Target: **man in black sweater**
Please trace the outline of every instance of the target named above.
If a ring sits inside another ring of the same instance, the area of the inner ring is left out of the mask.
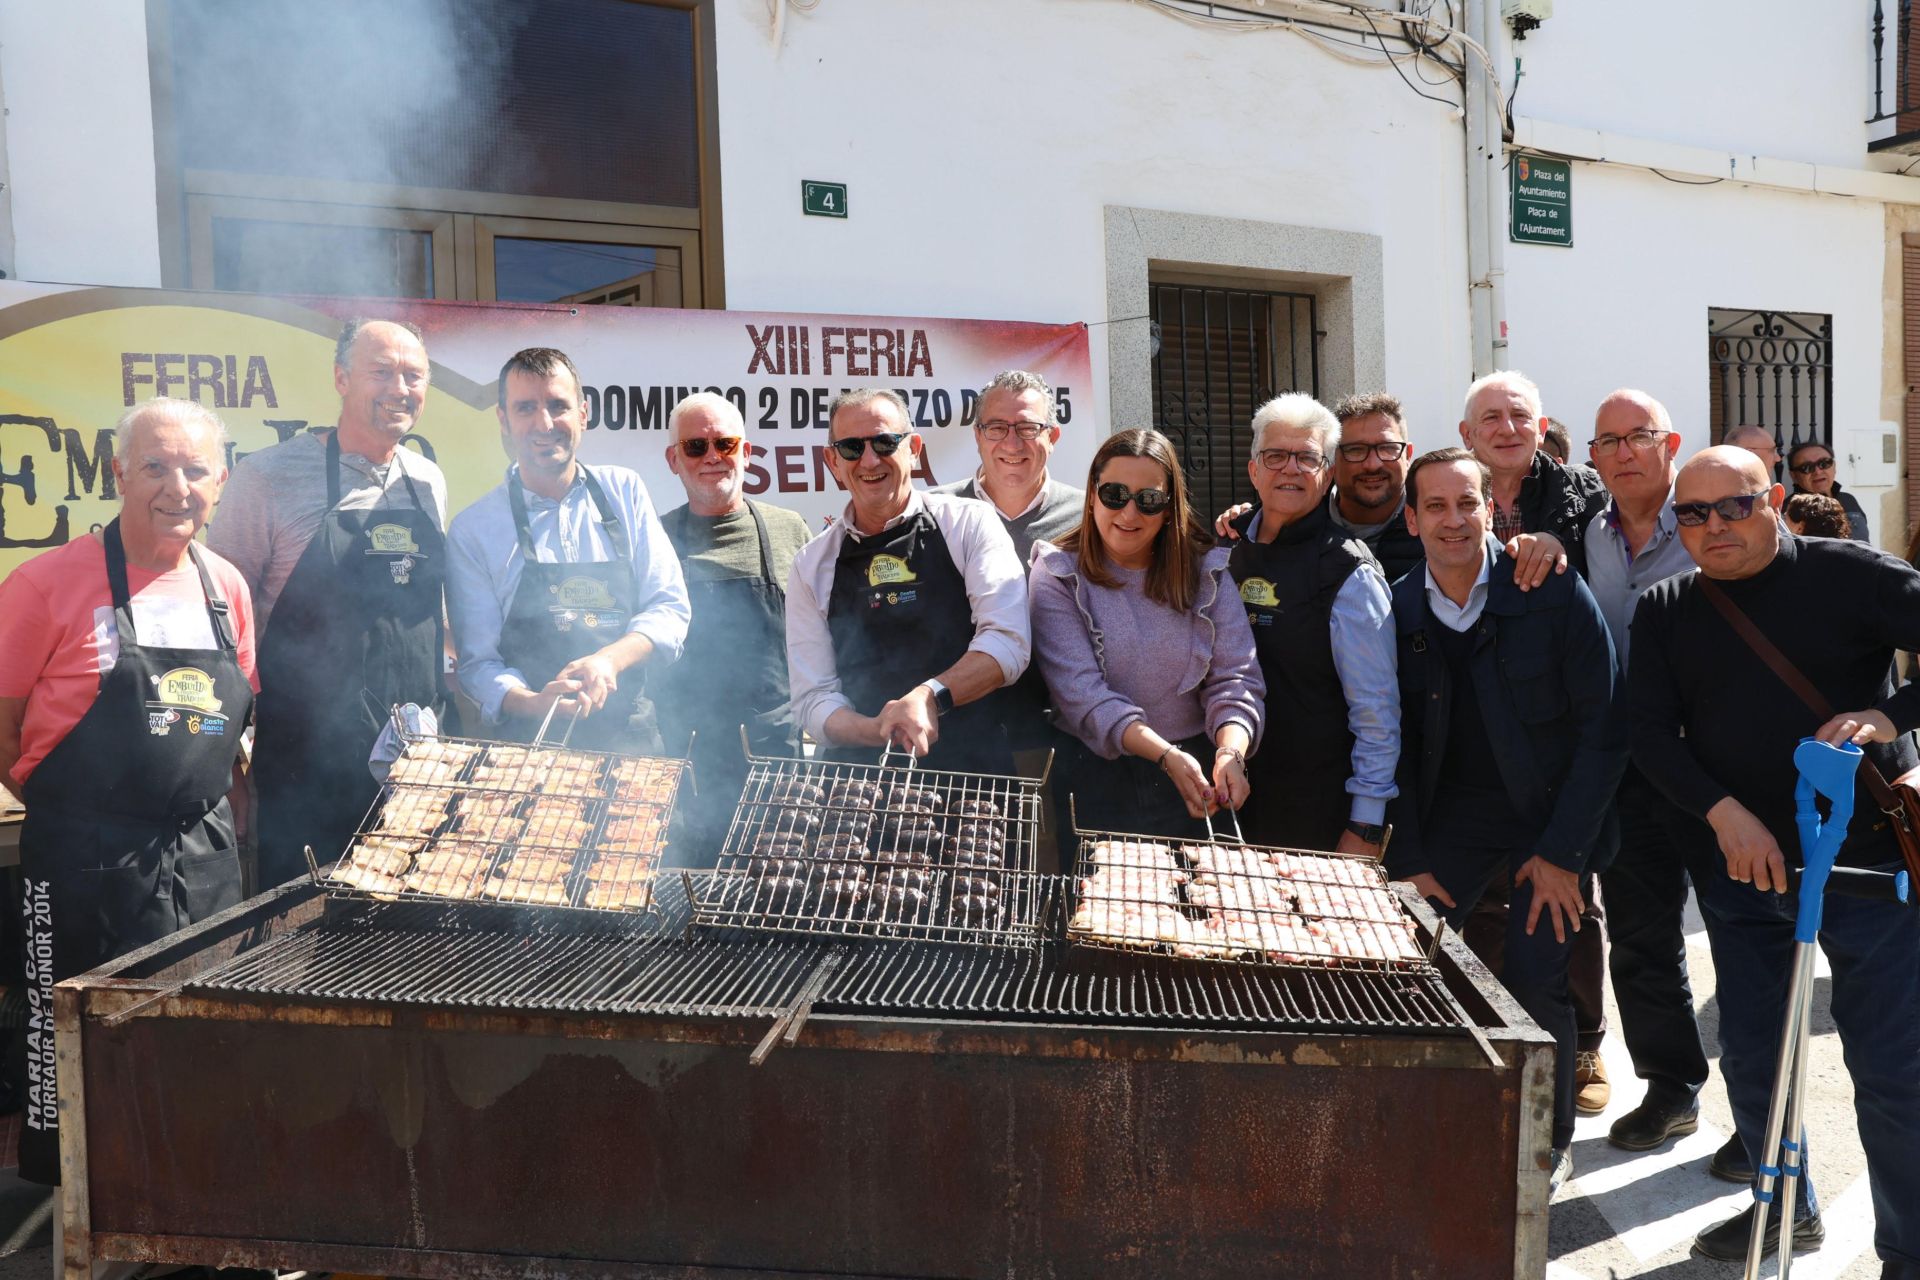
[[[1916,763],[1911,731],[1920,726],[1920,684],[1895,689],[1892,652],[1920,645],[1920,573],[1900,560],[1852,542],[1783,536],[1774,520],[1785,494],[1747,450],[1719,446],[1695,455],[1677,476],[1674,507],[1681,538],[1700,570],[1671,577],[1644,593],[1632,623],[1629,684],[1635,764],[1690,817],[1679,834],[1712,860],[1716,874],[1698,889],[1718,977],[1722,1070],[1740,1138],[1754,1163],[1775,1153],[1760,1151],[1789,979],[1796,906],[1786,867],[1798,863],[1792,752],[1802,737],[1857,741],[1889,778]],[[1887,1278],[1920,1278],[1920,913],[1894,904],[1830,896],[1819,940],[1832,969],[1832,1013],[1845,1050],[1876,1214],[1875,1243]],[[1834,708],[1865,708],[1827,717],[1803,703],[1742,638],[1712,598],[1715,591],[1745,614]],[[1891,869],[1900,858],[1886,817],[1861,784],[1840,863]],[[1745,1256],[1751,1210],[1698,1236],[1696,1251],[1725,1260]],[[1802,1177],[1793,1228],[1796,1251],[1815,1246],[1824,1237],[1809,1177]],[[1778,1245],[1778,1203],[1767,1239]]]

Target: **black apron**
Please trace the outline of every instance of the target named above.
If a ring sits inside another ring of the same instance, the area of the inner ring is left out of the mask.
[[[401,473],[412,507],[341,511],[338,431],[328,434],[326,453],[328,510],[274,604],[259,646],[257,666],[262,692],[252,774],[259,803],[260,887],[273,887],[306,872],[303,846],[311,844],[321,863],[338,857],[378,792],[366,760],[394,705],[411,702],[436,711],[443,733],[456,732],[444,679],[443,585],[447,560],[445,540],[432,514],[424,508],[411,475]]]
[[[507,491],[522,555],[520,576],[503,625],[499,643],[500,660],[521,673],[532,691],[538,692],[569,663],[592,654],[625,635],[636,605],[630,536],[599,482],[584,464],[578,473],[592,500],[612,553],[607,561],[540,562],[531,536],[523,488],[516,469],[508,474]],[[662,749],[652,703],[641,695],[645,675],[636,667],[619,675],[614,692],[597,712],[575,724],[567,745],[576,749],[659,755]],[[517,717],[506,724],[513,736],[531,740],[540,722]],[[567,730],[564,706],[555,715],[546,739],[557,742]]]
[[[877,716],[884,705],[952,666],[967,652],[975,633],[975,619],[964,579],[932,514],[923,507],[915,516],[872,538],[844,537],[836,564],[827,613],[841,691],[861,715]],[[1011,775],[1013,764],[997,691],[940,718],[938,741],[921,763],[931,769]],[[830,759],[873,764],[878,758],[877,749],[834,747],[824,753]]]
[[[1345,788],[1351,776],[1354,738],[1348,723],[1348,706],[1333,655],[1330,626],[1334,599],[1352,573],[1371,558],[1364,545],[1337,528],[1323,506],[1283,529],[1270,545],[1243,536],[1233,547],[1228,569],[1245,605],[1266,687],[1267,727],[1258,750],[1248,761],[1249,801],[1241,816],[1243,833],[1256,845],[1333,850],[1348,820],[1352,801]]]
[[[682,752],[691,734],[697,799],[683,799],[678,808],[686,814],[686,834],[674,849],[673,865],[711,867],[745,782],[747,766],[740,742],[744,725],[750,751],[761,756],[799,756],[799,743],[791,712],[785,650],[785,592],[775,573],[765,520],[754,502],[745,501],[758,538],[760,574],[721,580],[687,580],[691,619],[681,662],[665,670],[655,683],[662,734],[671,751]],[[691,509],[683,506],[661,518],[667,537],[684,562]]]
[[[20,1176],[49,1185],[60,1182],[52,992],[53,984],[95,968],[239,902],[240,862],[226,795],[254,695],[236,657],[236,638],[227,607],[193,544],[188,550],[200,577],[218,648],[202,649],[142,647],[136,640],[123,544],[117,519],[102,534],[120,650],[116,664],[102,675],[95,703],[27,778],[20,846],[28,1013],[23,1125],[19,1144]]]

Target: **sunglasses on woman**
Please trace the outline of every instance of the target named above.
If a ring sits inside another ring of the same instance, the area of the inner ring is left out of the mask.
[[[1828,456],[1793,465],[1789,469],[1793,474],[1805,476],[1821,471],[1831,470],[1835,466],[1834,458]]]
[[[735,456],[743,442],[743,437],[735,436],[723,436],[710,438],[694,438],[679,442],[679,448],[688,459],[699,459],[706,455],[710,446],[718,456],[729,458]]]
[[[1155,488],[1131,490],[1125,485],[1115,482],[1107,482],[1096,487],[1096,495],[1101,504],[1115,512],[1124,510],[1130,500],[1143,516],[1152,516],[1161,513],[1171,504],[1172,498],[1168,491]]]
[[[1675,502],[1673,508],[1677,523],[1686,526],[1700,526],[1706,523],[1711,513],[1717,513],[1725,520],[1730,522],[1746,520],[1752,516],[1755,503],[1766,494],[1762,492],[1732,496],[1713,502]]]
[[[831,442],[831,447],[845,460],[850,462],[859,461],[866,447],[870,442],[875,456],[884,458],[892,456],[912,433],[880,433],[867,437],[851,437],[838,439]]]

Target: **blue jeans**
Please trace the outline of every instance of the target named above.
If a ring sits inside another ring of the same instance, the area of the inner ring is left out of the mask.
[[[1876,1221],[1875,1244],[1881,1259],[1920,1264],[1920,914],[1910,907],[1830,895],[1825,900],[1820,943],[1832,969],[1831,1009],[1855,1092],[1856,1118],[1867,1163]],[[1741,1142],[1752,1159],[1763,1142],[1791,971],[1797,895],[1762,892],[1727,878],[1723,864],[1704,888],[1700,901],[1716,968],[1723,1075]],[[1816,1208],[1809,1168],[1801,1182],[1797,1218]]]

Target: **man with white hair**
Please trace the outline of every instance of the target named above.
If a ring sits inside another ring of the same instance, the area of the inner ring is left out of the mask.
[[[190,400],[154,399],[132,408],[117,423],[113,475],[121,496],[120,512],[108,526],[23,562],[0,586],[0,782],[27,804],[20,842],[28,1019],[20,1173],[34,1182],[59,1183],[52,986],[210,916],[240,900],[241,882],[235,819],[228,797],[254,694],[254,628],[250,592],[236,568],[194,543],[226,483],[224,426],[212,412]]]
[[[724,396],[700,391],[681,400],[669,414],[666,462],[684,489],[688,502],[664,514],[661,524],[680,561],[691,610],[683,660],[662,672],[654,687],[664,738],[674,752],[690,739],[700,795],[682,802],[688,829],[675,860],[686,866],[712,862],[747,773],[741,731],[755,755],[798,755],[799,739],[791,712],[785,648],[785,584],[795,557],[812,533],[801,514],[746,497],[747,462],[753,451],[740,410]]]
[[[1243,818],[1253,843],[1380,855],[1387,801],[1394,796],[1400,722],[1391,603],[1384,574],[1366,544],[1333,523],[1326,500],[1340,425],[1332,412],[1308,394],[1290,393],[1267,402],[1254,413],[1248,472],[1260,504],[1240,520],[1229,566],[1246,608],[1266,686],[1268,733],[1249,765],[1250,802]]]
[[[1584,573],[1584,539],[1587,526],[1607,500],[1603,484],[1592,470],[1564,466],[1539,449],[1547,424],[1538,387],[1522,373],[1506,370],[1487,375],[1470,384],[1459,429],[1462,441],[1491,472],[1493,487],[1492,533],[1519,563],[1521,579],[1537,575],[1547,566]],[[1524,534],[1534,535],[1530,542],[1514,546],[1514,540]]]

